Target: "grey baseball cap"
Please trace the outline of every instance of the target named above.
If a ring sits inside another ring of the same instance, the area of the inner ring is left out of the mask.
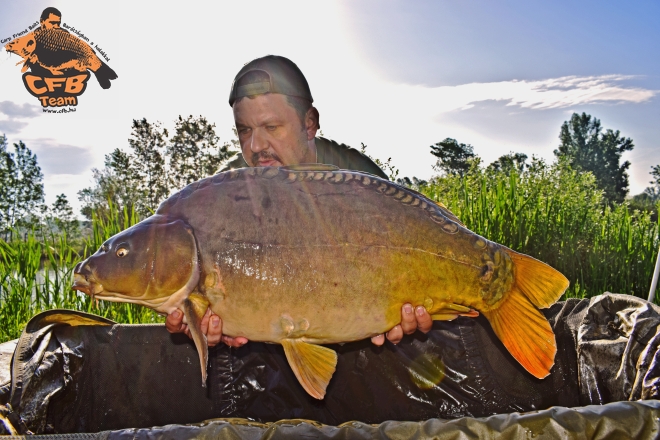
[[[277,93],[306,99],[313,103],[313,100],[309,86],[304,76],[296,64],[287,58],[273,55],[268,55],[264,57],[255,59],[243,66],[236,76],[232,84],[229,97],[229,103],[231,107],[236,99],[246,96],[252,96],[267,93]],[[261,71],[266,73],[269,79],[268,81],[260,82],[238,86],[235,86],[243,76],[252,71]]]

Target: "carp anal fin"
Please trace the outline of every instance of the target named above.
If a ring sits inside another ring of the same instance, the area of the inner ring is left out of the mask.
[[[565,276],[555,269],[548,265],[529,256],[512,251],[508,249],[504,249],[513,262],[515,278],[515,283],[524,295],[536,306],[540,308],[546,308],[550,306],[558,300],[569,286],[570,282]]]
[[[205,387],[207,378],[208,348],[208,344],[206,336],[201,329],[201,322],[209,304],[208,300],[204,297],[198,294],[192,294],[182,302],[183,310],[189,330],[198,352],[201,366],[202,380],[202,386]]]
[[[321,346],[308,343],[295,339],[285,339],[281,341],[288,361],[295,375],[307,393],[319,400],[324,398],[328,384],[336,368],[337,358],[337,354],[334,350]]]
[[[498,308],[488,311],[482,311],[490,323],[495,333],[514,358],[530,373],[540,379],[548,376],[553,365],[556,352],[556,343],[554,333],[548,321],[521,291],[514,284],[513,289],[506,293],[506,297]]]
[[[479,316],[479,312],[469,307],[463,306],[458,304],[450,303],[444,305],[438,309],[433,309],[430,311],[432,320],[450,321],[455,319],[460,316],[469,317],[474,318]]]
[[[281,169],[291,171],[338,171],[339,169],[337,166],[329,164],[317,163],[304,163],[300,164],[297,164],[280,167]]]

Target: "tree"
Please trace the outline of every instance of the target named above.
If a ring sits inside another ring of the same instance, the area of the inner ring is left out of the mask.
[[[59,194],[49,210],[46,219],[48,225],[51,231],[59,233],[65,233],[69,239],[76,237],[79,232],[79,223],[74,214],[71,206],[65,194]]]
[[[37,161],[37,157],[22,141],[13,144],[14,148],[14,153],[8,151],[6,138],[3,134],[0,138],[0,231],[11,239],[12,235],[12,228],[19,227],[29,227],[37,217],[35,213],[44,198],[43,175]]]
[[[608,129],[603,132],[600,121],[583,112],[581,116],[574,112],[570,120],[563,123],[560,133],[560,147],[553,152],[559,159],[566,159],[571,166],[575,169],[592,172],[598,185],[604,192],[605,198],[611,202],[623,202],[628,192],[628,176],[627,171],[630,166],[630,161],[620,163],[622,154],[627,151],[631,151],[634,147],[632,139],[621,137],[619,131]]]
[[[132,131],[129,144],[133,150],[134,160],[131,165],[136,176],[137,189],[141,196],[136,202],[136,209],[139,214],[146,215],[155,210],[160,202],[166,198],[169,194],[167,178],[165,154],[168,134],[167,130],[162,128],[158,122],[151,124],[144,118],[140,120],[133,120]]]
[[[131,136],[129,139],[130,153],[118,148],[106,156],[103,170],[93,169],[94,185],[78,192],[79,200],[83,203],[82,214],[91,219],[94,212],[102,216],[107,214],[110,202],[120,208],[133,208],[142,217],[150,215],[169,194],[194,181],[213,174],[220,168],[220,164],[236,154],[238,140],[234,139],[220,146],[218,137],[215,133],[215,125],[210,123],[203,117],[195,118],[191,116],[185,119],[180,116],[175,123],[174,134],[170,141],[168,130],[161,127],[160,123],[150,123],[144,118],[140,120],[133,120]]]
[[[438,158],[435,168],[443,171],[448,174],[463,176],[470,168],[470,160],[475,158],[472,145],[460,144],[454,139],[447,138],[431,146],[431,153]]]
[[[218,171],[220,164],[232,157],[237,152],[229,150],[232,144],[226,143],[220,147],[219,138],[215,132],[215,124],[211,124],[202,116],[196,119],[191,116],[185,119],[179,116],[174,129],[175,133],[166,149],[169,157],[169,170],[168,175],[170,188],[179,189],[206,176],[212,175]]]
[[[650,172],[651,176],[652,174],[653,180],[648,183],[650,183],[657,188],[660,188],[660,164],[658,165],[652,166],[652,171]]]
[[[501,171],[509,175],[514,170],[519,173],[523,172],[526,166],[526,163],[528,156],[523,153],[515,153],[511,152],[511,153],[501,156],[495,161],[490,164],[488,168],[494,171]]]
[[[651,174],[654,179],[649,182],[652,186],[647,187],[643,192],[632,197],[629,201],[629,206],[632,211],[637,210],[650,212],[654,221],[657,221],[657,205],[660,201],[660,165],[651,166]]]
[[[91,219],[93,211],[102,216],[108,215],[109,203],[119,207],[134,208],[146,205],[141,201],[143,197],[139,189],[139,177],[135,169],[133,155],[117,148],[111,153],[105,156],[105,167],[101,170],[94,168],[92,171],[95,185],[84,189],[78,192],[79,199],[83,204],[81,212],[86,218]]]

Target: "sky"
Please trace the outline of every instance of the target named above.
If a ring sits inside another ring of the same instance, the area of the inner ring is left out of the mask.
[[[364,142],[370,155],[386,161],[389,157],[401,176],[430,178],[434,173],[430,146],[448,137],[473,146],[486,164],[509,152],[520,152],[553,161],[561,124],[575,113],[585,112],[601,120],[602,126],[632,138],[636,148],[622,157],[630,162],[630,194],[641,193],[648,184],[650,167],[660,161],[660,1],[466,1],[366,0],[326,1],[254,1],[228,2],[188,0],[180,3],[117,1],[100,6],[86,1],[0,0],[0,40],[10,39],[38,20],[44,7],[55,6],[63,13],[62,22],[79,30],[104,51],[118,77],[106,91],[92,77],[73,114],[47,114],[22,84],[20,58],[0,48],[0,130],[11,143],[21,140],[36,154],[44,175],[46,202],[51,204],[58,194],[65,193],[77,212],[80,207],[76,192],[93,184],[91,168],[103,168],[104,156],[116,148],[128,149],[132,120],[144,118],[171,128],[179,115],[202,115],[215,124],[222,143],[232,138],[233,115],[227,101],[231,82],[240,68],[252,59],[268,54],[287,56],[299,66],[309,82],[324,136],[357,148]]]

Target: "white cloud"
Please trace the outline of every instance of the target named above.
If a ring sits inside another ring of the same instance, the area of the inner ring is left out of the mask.
[[[415,100],[435,107],[435,113],[471,108],[475,103],[489,100],[510,102],[506,105],[532,109],[562,108],[579,105],[598,103],[638,103],[647,101],[656,95],[658,91],[634,87],[626,87],[620,83],[634,77],[621,75],[603,75],[601,76],[570,76],[533,81],[523,80],[515,80],[485,83],[472,83],[455,86],[431,88],[408,86],[400,86],[403,92],[410,95]]]

